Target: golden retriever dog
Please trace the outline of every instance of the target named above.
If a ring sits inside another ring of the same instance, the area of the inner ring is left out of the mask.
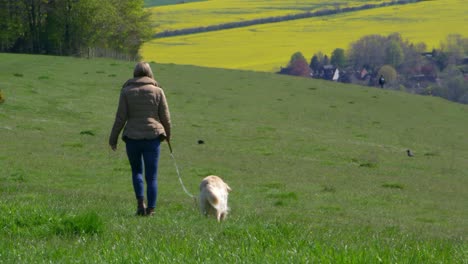
[[[203,179],[200,185],[200,190],[199,203],[201,212],[206,216],[211,215],[215,215],[218,221],[225,220],[229,210],[228,203],[228,193],[232,190],[219,176],[210,175]]]

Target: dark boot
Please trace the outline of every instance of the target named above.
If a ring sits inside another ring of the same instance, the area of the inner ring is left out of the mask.
[[[138,215],[142,216],[146,215],[146,206],[144,202],[144,199],[143,198],[139,198],[138,200],[137,198],[137,208],[136,215]]]
[[[155,212],[155,208],[147,208],[146,211],[146,216],[153,216]]]

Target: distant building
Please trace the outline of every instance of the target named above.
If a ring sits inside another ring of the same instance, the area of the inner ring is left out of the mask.
[[[332,78],[333,81],[338,81],[340,77],[340,73],[338,67],[337,69],[336,67],[335,72]]]
[[[339,69],[336,67],[330,64],[326,65],[324,65],[320,71],[320,73],[318,77],[322,79],[329,80],[337,81],[339,78]]]
[[[367,78],[369,74],[367,70],[364,68],[363,68],[360,73],[360,79],[364,80],[365,79]]]
[[[431,58],[434,57],[434,51],[430,52],[422,52],[421,55],[427,58]]]

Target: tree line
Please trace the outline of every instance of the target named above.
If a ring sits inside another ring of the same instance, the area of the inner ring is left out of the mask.
[[[138,51],[143,42],[150,39],[152,34],[152,28],[149,18],[150,14],[143,8],[144,0],[0,0],[0,52],[26,53],[93,57],[106,56],[130,59],[137,59]]]
[[[458,34],[450,35],[441,43],[441,48],[427,52],[426,43],[412,43],[403,39],[401,35],[396,32],[387,36],[377,35],[368,35],[350,44],[348,51],[337,47],[329,56],[320,52],[315,53],[309,62],[300,51],[293,54],[287,66],[281,69],[278,73],[316,78],[363,85],[377,86],[379,77],[383,76],[386,80],[384,88],[400,90],[418,94],[438,96],[456,102],[468,104],[468,39]]]

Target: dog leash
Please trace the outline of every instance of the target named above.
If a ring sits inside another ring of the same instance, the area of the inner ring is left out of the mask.
[[[194,199],[196,199],[196,197],[189,192],[188,191],[183,183],[176,160],[173,153],[171,145],[169,140],[167,140],[168,146],[169,146],[170,154],[173,160],[175,166],[179,181],[185,193],[190,197]]]

